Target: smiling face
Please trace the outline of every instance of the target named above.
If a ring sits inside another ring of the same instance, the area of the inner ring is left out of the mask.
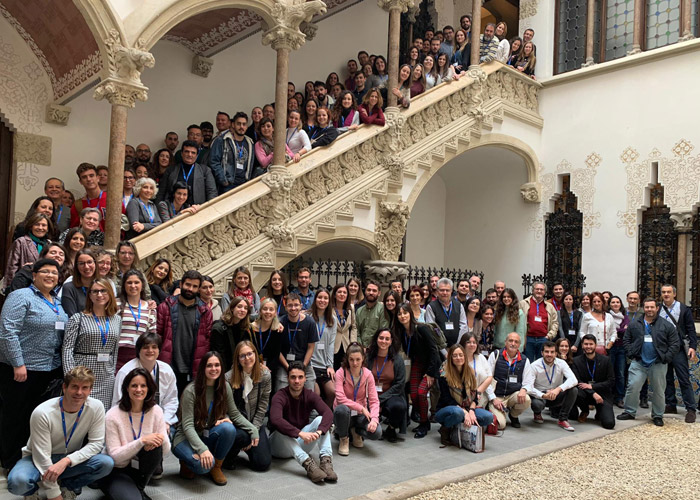
[[[78,270],[81,276],[86,279],[90,279],[94,276],[96,267],[96,263],[91,255],[81,255],[78,257],[77,264]]]
[[[352,96],[350,93],[346,93],[342,98],[342,102],[341,103],[343,107],[343,108],[348,109],[352,107],[353,101]]]
[[[320,108],[316,113],[316,120],[319,126],[323,128],[327,126],[329,122],[329,117],[328,110],[325,108]]]
[[[93,305],[98,306],[104,307],[109,301],[109,296],[108,291],[105,287],[98,283],[93,283],[90,289],[90,294]]]
[[[49,249],[46,255],[46,258],[55,260],[61,267],[65,263],[65,253],[60,247],[52,245]]]
[[[160,353],[160,349],[159,349],[157,344],[153,343],[145,344],[141,349],[139,353],[139,358],[142,363],[149,364],[154,363],[157,359]]]
[[[283,284],[282,276],[278,273],[274,273],[271,277],[270,282],[271,289],[274,295],[278,295],[282,292]]]
[[[542,357],[544,358],[545,363],[551,365],[556,357],[556,348],[553,346],[545,346],[543,349],[542,353]]]
[[[246,300],[242,300],[234,307],[233,314],[234,318],[239,321],[245,318],[248,314],[249,308],[248,304]]]
[[[180,207],[186,203],[189,193],[188,189],[184,188],[176,189],[176,190],[173,196],[173,202],[176,207]]]
[[[389,349],[392,343],[392,338],[391,334],[388,330],[384,330],[378,335],[377,340],[377,344],[380,350],[384,351]]]
[[[451,355],[451,360],[453,365],[458,368],[462,368],[465,363],[465,354],[461,347],[457,347],[459,348],[454,349]]]
[[[358,295],[359,289],[359,285],[354,281],[350,281],[347,286],[349,294],[354,297]]]
[[[312,100],[310,100],[306,103],[305,108],[307,118],[313,118],[316,116],[317,108],[316,102]]]
[[[110,254],[105,254],[98,257],[97,262],[98,274],[102,277],[107,276],[111,272],[112,264],[112,258]]]
[[[128,395],[132,402],[142,402],[146,399],[148,392],[148,386],[145,377],[141,375],[137,375],[130,380],[128,387]]]
[[[612,311],[616,313],[620,312],[622,305],[622,304],[619,298],[615,297],[610,299],[610,307]]]
[[[55,266],[47,264],[43,266],[35,273],[33,273],[33,280],[34,286],[44,293],[48,293],[50,291],[58,284],[59,272]]]
[[[471,357],[473,357],[477,349],[478,345],[476,340],[475,337],[471,336],[472,337],[469,337],[465,344],[467,354]]]
[[[374,90],[370,92],[368,99],[368,100],[370,107],[373,108],[378,105],[378,91]]]
[[[52,200],[42,199],[39,203],[36,208],[36,212],[41,213],[45,215],[50,218],[53,214],[54,208]]]
[[[254,123],[258,123],[263,117],[263,113],[262,108],[256,107],[251,112],[251,118]]]
[[[271,122],[267,122],[261,126],[260,131],[261,134],[264,138],[272,140],[273,136],[274,128]]]
[[[399,77],[399,81],[402,83],[406,82],[409,78],[411,74],[411,70],[410,66],[406,65],[400,69]]]
[[[131,267],[134,261],[135,255],[134,251],[131,247],[124,245],[119,249],[118,254],[118,261],[121,266],[127,268]]]
[[[411,314],[407,311],[402,308],[401,307],[397,313],[397,318],[400,323],[406,328],[408,329],[411,319]]]
[[[314,300],[319,311],[321,313],[326,310],[329,304],[330,298],[329,293],[324,290],[320,290],[316,295]]]
[[[238,360],[241,366],[246,373],[250,373],[254,367],[256,359],[255,360],[256,354],[255,350],[250,347],[246,345],[241,347],[239,351]]]
[[[69,400],[74,408],[79,408],[84,404],[92,389],[92,384],[86,381],[74,379],[67,385],[63,384],[64,398]]]
[[[68,243],[70,250],[76,252],[84,248],[86,243],[85,238],[82,233],[74,233],[74,234]]]
[[[263,320],[267,322],[271,322],[274,318],[276,314],[276,309],[275,304],[271,302],[267,302],[261,307],[260,312],[260,316]]]
[[[566,359],[567,356],[570,349],[570,346],[568,340],[564,339],[559,343],[558,350],[559,358]]]
[[[150,200],[153,196],[155,192],[155,186],[150,183],[144,183],[141,187],[139,194],[139,198],[144,201]]]
[[[386,64],[383,59],[379,58],[375,60],[375,65],[377,69],[382,75],[386,68]]]
[[[154,276],[155,276],[158,281],[161,281],[166,278],[168,274],[170,269],[169,265],[165,262],[162,262],[156,266],[153,271]]]
[[[434,65],[434,60],[432,56],[426,56],[423,62],[423,66],[424,66],[426,72],[430,72],[432,69]]]
[[[126,279],[125,286],[127,297],[132,298],[139,298],[143,287],[141,280],[137,276],[133,275]]]
[[[420,305],[423,299],[422,293],[418,291],[411,291],[409,295],[409,300],[411,305],[415,307]]]
[[[385,309],[391,312],[395,310],[397,304],[395,299],[392,294],[386,297],[385,304]]]
[[[340,307],[344,304],[347,299],[348,295],[348,291],[346,287],[341,287],[337,289],[335,293],[335,297],[336,305]]]
[[[296,321],[299,316],[301,309],[301,302],[296,299],[290,299],[292,300],[287,300],[286,305],[286,309],[289,319]]]
[[[298,112],[299,111],[293,111],[289,113],[288,118],[288,124],[289,128],[293,128],[294,129],[298,128],[300,121],[300,116]]]
[[[212,356],[206,361],[205,372],[205,376],[208,381],[213,382],[217,380],[220,376],[222,371],[221,363],[217,356]]]
[[[44,219],[39,219],[31,228],[31,233],[38,238],[44,238],[48,232],[49,227],[48,222]]]
[[[92,191],[98,188],[98,179],[97,174],[95,170],[90,169],[85,171],[80,174],[79,179],[80,184],[84,187],[87,192]]]

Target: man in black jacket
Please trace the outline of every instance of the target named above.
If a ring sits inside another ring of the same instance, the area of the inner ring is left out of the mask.
[[[578,381],[578,393],[576,405],[580,410],[578,417],[578,422],[585,422],[587,418],[589,405],[594,404],[596,408],[596,418],[600,421],[603,428],[608,429],[613,429],[615,425],[615,419],[613,409],[613,393],[615,385],[614,370],[610,359],[606,356],[596,353],[597,338],[591,334],[582,336],[581,347],[584,355],[575,357],[573,364],[573,371]],[[577,412],[575,408],[572,411],[572,419]]]
[[[213,175],[209,167],[196,162],[198,149],[197,142],[188,140],[183,143],[182,150],[182,160],[167,168],[161,180],[156,198],[157,202],[171,200],[174,190],[174,185],[179,181],[184,182],[188,187],[189,192],[187,201],[188,205],[202,204],[216,197],[218,193]]]
[[[625,411],[616,418],[620,420],[628,420],[635,419],[639,398],[639,392],[648,376],[652,394],[652,418],[655,425],[663,427],[664,392],[666,385],[667,364],[672,362],[679,349],[680,341],[678,334],[670,322],[658,317],[659,307],[653,298],[648,297],[643,302],[644,318],[631,322],[624,337],[624,345],[627,356],[632,359],[629,369],[628,382],[625,399]]]
[[[666,383],[665,400],[666,404],[664,413],[677,413],[676,405],[677,401],[674,379],[674,371],[680,387],[684,404],[687,412],[685,418],[685,423],[694,423],[696,419],[696,413],[697,407],[694,394],[689,376],[689,359],[693,360],[696,356],[697,342],[697,335],[692,314],[689,308],[676,300],[676,287],[666,284],[661,287],[662,303],[659,315],[670,323],[677,331],[679,338],[679,350],[669,364],[666,377]]]

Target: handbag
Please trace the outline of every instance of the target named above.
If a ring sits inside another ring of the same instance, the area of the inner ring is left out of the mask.
[[[463,423],[453,428],[450,437],[452,443],[459,447],[473,452],[474,453],[482,453],[485,448],[485,438],[483,428],[477,425],[473,425],[467,428]]]
[[[494,413],[493,418],[493,422],[487,426],[486,431],[487,434],[492,435],[498,435],[498,421],[496,416]]]
[[[668,308],[664,305],[662,305],[662,306],[668,317],[671,321],[679,334],[682,337],[682,332],[678,332],[678,326],[677,322],[673,316]],[[684,338],[681,338],[683,342],[686,355],[688,355],[688,354],[690,347],[688,339]]]

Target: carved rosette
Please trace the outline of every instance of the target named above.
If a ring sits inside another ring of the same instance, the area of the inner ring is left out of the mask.
[[[50,103],[46,105],[46,114],[45,119],[47,123],[52,123],[60,125],[67,125],[70,115],[71,111],[70,107],[61,105],[54,103]]]
[[[539,0],[521,0],[519,8],[519,19],[525,19],[533,17],[537,14]]]
[[[214,60],[200,55],[194,55],[192,62],[192,68],[191,70],[193,74],[200,76],[204,78],[207,78],[213,66]]]
[[[376,260],[376,261],[367,261],[364,266],[366,276],[379,282],[385,284],[397,279],[402,280],[406,279],[408,275],[408,264],[403,262]]]
[[[520,191],[524,201],[531,203],[540,203],[542,195],[542,188],[540,184],[535,182],[531,182],[521,185]]]
[[[413,8],[415,4],[415,0],[378,0],[378,6],[384,10],[388,12],[391,10],[398,9],[402,13],[408,12],[409,10]],[[413,22],[415,22],[415,14]]]
[[[265,235],[272,239],[274,246],[282,246],[286,243],[291,242],[294,236],[294,231],[286,222],[282,224],[269,224],[265,229]]]
[[[402,202],[395,202],[381,201],[379,204],[379,216],[375,226],[375,242],[381,259],[389,261],[397,261],[400,253],[402,241],[405,233],[407,222],[409,218],[409,209],[407,204]]]
[[[262,41],[264,45],[271,45],[274,50],[285,49],[299,49],[306,40],[306,34],[300,30],[302,23],[306,23],[307,30],[313,16],[326,13],[326,4],[320,0],[276,0],[272,10],[272,15],[276,22],[274,26],[269,27],[264,31]]]

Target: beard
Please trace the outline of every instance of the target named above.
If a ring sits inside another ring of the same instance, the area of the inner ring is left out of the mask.
[[[195,298],[196,294],[193,292],[189,290],[183,289],[181,289],[181,296],[186,300],[191,300]]]

